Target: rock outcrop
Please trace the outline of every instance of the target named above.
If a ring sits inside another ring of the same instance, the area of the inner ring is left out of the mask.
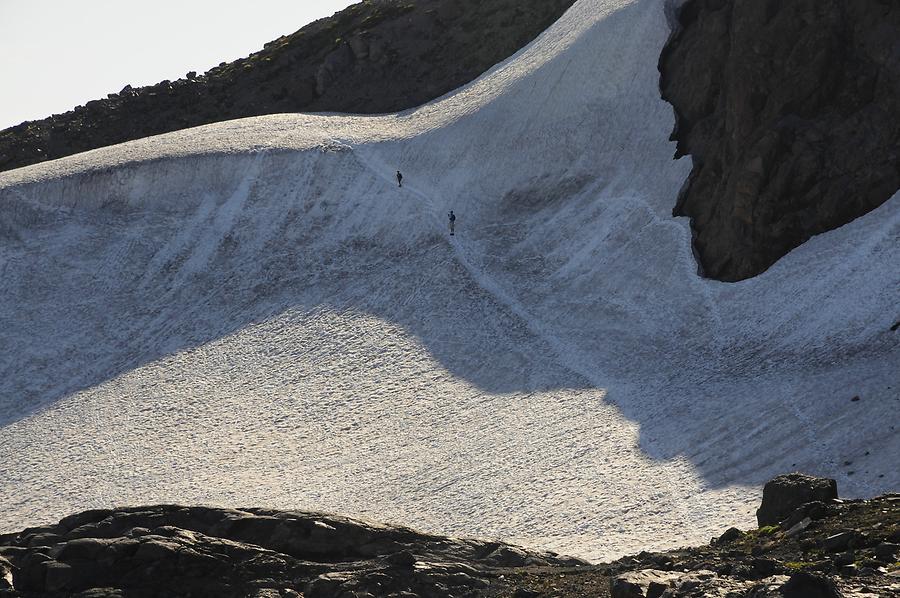
[[[729,530],[706,546],[659,553],[642,553],[605,566],[613,598],[751,597],[756,598],[828,598],[900,595],[900,564],[896,559],[900,546],[895,543],[900,536],[900,495],[891,495],[871,500],[814,500],[824,496],[815,490],[830,492],[829,480],[814,478],[800,480],[794,476],[788,500],[801,499],[800,487],[814,491],[808,495],[814,502],[797,505],[794,510],[807,513],[818,511],[814,516],[805,518],[805,525],[791,530],[779,525],[769,525],[745,532]],[[769,487],[783,487],[784,479],[777,483]]]
[[[562,15],[575,0],[545,0],[525,3],[514,0],[374,0],[362,2],[267,44],[260,52],[228,64],[223,63],[204,74],[188,73],[184,78],[142,88],[129,87],[61,115],[22,124],[0,132],[0,172],[122,142],[181,129],[238,118],[288,112],[340,112],[370,114],[398,111],[415,107],[464,85],[524,46]]]
[[[94,510],[65,518],[57,524],[0,537],[0,588],[11,585],[16,593],[0,592],[0,596],[140,596],[250,597],[305,596],[309,598],[335,598],[345,596],[469,596],[492,588],[504,568],[534,568],[582,565],[580,561],[495,543],[450,539],[417,533],[409,529],[370,524],[350,519],[313,514],[262,510],[233,510],[196,507],[159,506],[109,510]]]
[[[660,59],[662,96],[674,106],[677,122],[672,138],[678,142],[677,156],[692,155],[694,168],[674,210],[674,215],[691,217],[695,247],[705,276],[725,281],[736,281],[757,275],[812,236],[839,227],[883,204],[900,188],[900,2],[884,0],[686,0],[679,13],[675,31]]]
[[[432,598],[461,597],[510,598],[658,598],[719,597],[828,598],[900,595],[900,494],[868,500],[817,500],[797,506],[788,519],[803,514],[804,525],[790,529],[775,524],[744,532],[731,528],[705,546],[655,553],[645,552],[607,564],[594,565],[548,553],[536,552],[496,542],[453,539],[424,534],[407,529],[318,514],[252,509],[235,510],[200,507],[159,506],[90,511],[64,518],[60,523],[0,536],[0,598],[226,597],[277,598]]]
[[[760,527],[780,524],[799,508],[806,504],[816,502],[828,502],[838,498],[836,480],[811,476],[800,473],[791,473],[774,478],[765,484],[763,491],[763,497],[761,506],[757,511],[757,520]]]

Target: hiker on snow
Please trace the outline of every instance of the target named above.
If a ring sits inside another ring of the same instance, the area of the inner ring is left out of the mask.
[[[402,187],[402,180],[403,176],[399,170],[398,170],[396,174],[397,179],[398,183],[398,187]]]
[[[449,223],[450,235],[453,236],[455,231],[455,223],[456,217],[453,211],[451,210],[448,215],[449,221]]]

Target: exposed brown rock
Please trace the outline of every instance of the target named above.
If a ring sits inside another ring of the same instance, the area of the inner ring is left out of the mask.
[[[764,485],[762,504],[757,511],[757,518],[759,526],[778,525],[794,513],[796,509],[808,503],[830,501],[838,497],[836,481],[832,479],[814,477],[798,473],[792,473],[776,477]],[[807,513],[803,513],[798,519],[805,517]]]
[[[697,251],[705,275],[724,281],[735,281],[755,276],[814,235],[836,228],[880,206],[900,188],[900,3],[890,0],[687,0],[678,15],[678,28],[660,58],[662,94],[675,108],[677,124],[672,136],[678,143],[677,156],[691,154],[695,166],[673,213],[691,217]]]

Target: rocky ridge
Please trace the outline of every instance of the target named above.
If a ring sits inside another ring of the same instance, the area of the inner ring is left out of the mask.
[[[830,495],[834,482],[795,474],[777,478],[765,486],[761,522],[777,512],[790,513],[777,523],[746,532],[731,528],[705,546],[632,556],[599,566],[549,553],[536,552],[497,542],[443,538],[407,529],[318,514],[253,509],[159,506],[90,511],[64,518],[60,523],[0,536],[0,596],[23,598],[76,596],[80,598],[245,596],[265,598],[477,597],[532,598],[545,597],[684,598],[688,597],[759,598],[867,598],[900,596],[900,494],[868,500],[841,500]]]
[[[265,45],[263,50],[231,63],[223,63],[204,74],[188,73],[184,78],[141,88],[124,87],[121,91],[43,120],[27,122],[0,132],[0,172],[109,145],[196,126],[238,118],[288,112],[338,112],[368,114],[395,112],[421,105],[471,81],[530,42],[573,4],[574,0],[546,0],[520,3],[514,0],[366,0]]]
[[[773,507],[789,513],[776,524],[761,525],[758,529],[746,531],[730,528],[705,546],[653,554],[644,553],[610,564],[609,570],[614,598],[685,598],[689,597],[758,598],[852,598],[900,596],[900,495],[890,495],[868,500],[842,500],[837,497],[806,502],[807,498],[820,496],[823,488],[834,488],[834,481],[792,474],[777,478],[765,486],[763,505],[758,513],[759,521],[768,521]]]
[[[659,58],[661,93],[675,108],[677,156],[690,155],[695,165],[672,213],[691,218],[695,249],[704,275],[728,282],[754,277],[814,235],[836,228],[880,206],[900,189],[900,4],[884,0],[785,0],[781,2],[742,2],[735,0],[672,0],[670,6],[681,6],[673,20],[675,31]],[[272,42],[250,57],[144,88],[128,87],[66,113],[0,131],[0,172],[138,138],[236,118],[286,112],[384,113],[413,108],[467,83],[532,40],[574,3],[570,0],[519,3],[512,0],[368,0]]]
[[[691,217],[695,247],[705,276],[725,281],[737,281],[757,275],[812,236],[837,228],[883,204],[900,189],[900,3],[883,0],[790,0],[747,2],[736,0],[686,0],[676,18],[676,30],[660,57],[662,96],[674,106],[677,123],[671,138],[678,142],[676,156],[691,155],[694,167],[674,210],[674,215]]]
[[[261,598],[302,595],[311,598],[347,596],[472,596],[491,588],[503,568],[578,565],[582,562],[547,553],[527,551],[500,543],[450,539],[418,533],[408,529],[380,525],[327,515],[251,509],[234,510],[199,507],[154,506],[109,510],[95,510],[67,517],[55,524],[0,537],[0,589],[0,596],[253,596]]]

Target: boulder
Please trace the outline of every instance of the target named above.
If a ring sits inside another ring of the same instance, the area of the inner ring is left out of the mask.
[[[71,566],[67,564],[54,561],[48,561],[44,563],[45,570],[44,589],[53,592],[66,590],[70,588],[71,581],[73,580],[73,570]]]
[[[807,517],[792,526],[787,529],[784,535],[789,538],[793,537],[799,534],[808,528],[812,523],[812,518]]]
[[[791,576],[789,580],[782,586],[781,591],[784,598],[841,598],[841,594],[834,583],[827,578],[806,572],[798,572]]]
[[[874,552],[878,559],[884,562],[894,562],[898,554],[900,554],[900,545],[887,542],[883,542],[875,547]]]
[[[815,501],[803,505],[794,510],[789,516],[780,522],[782,529],[789,529],[795,526],[803,520],[808,519],[815,521],[819,520],[826,516],[828,508],[822,501]]]
[[[743,536],[743,532],[733,526],[724,532],[716,541],[717,544],[727,544],[735,541]]]
[[[826,538],[822,541],[822,548],[827,552],[837,552],[856,547],[860,540],[860,535],[857,531],[850,530],[831,535]]]
[[[670,587],[674,587],[676,581],[683,576],[683,573],[661,571],[650,569],[628,572],[613,578],[610,583],[610,590],[612,598],[657,598],[662,595],[664,591]]]
[[[501,567],[517,567],[524,566],[529,556],[524,550],[509,546],[501,546],[486,557],[485,560],[493,565]]]
[[[835,480],[810,476],[799,473],[793,473],[779,476],[764,485],[762,504],[757,511],[757,520],[760,527],[779,524],[799,507],[807,503],[815,501],[829,501],[837,498],[837,486]]]
[[[112,541],[108,539],[86,538],[78,538],[63,544],[53,553],[57,560],[65,562],[73,560],[96,560]]]
[[[840,568],[848,566],[854,564],[856,557],[855,553],[851,551],[848,552],[840,553],[834,556],[833,563],[836,568]]]

